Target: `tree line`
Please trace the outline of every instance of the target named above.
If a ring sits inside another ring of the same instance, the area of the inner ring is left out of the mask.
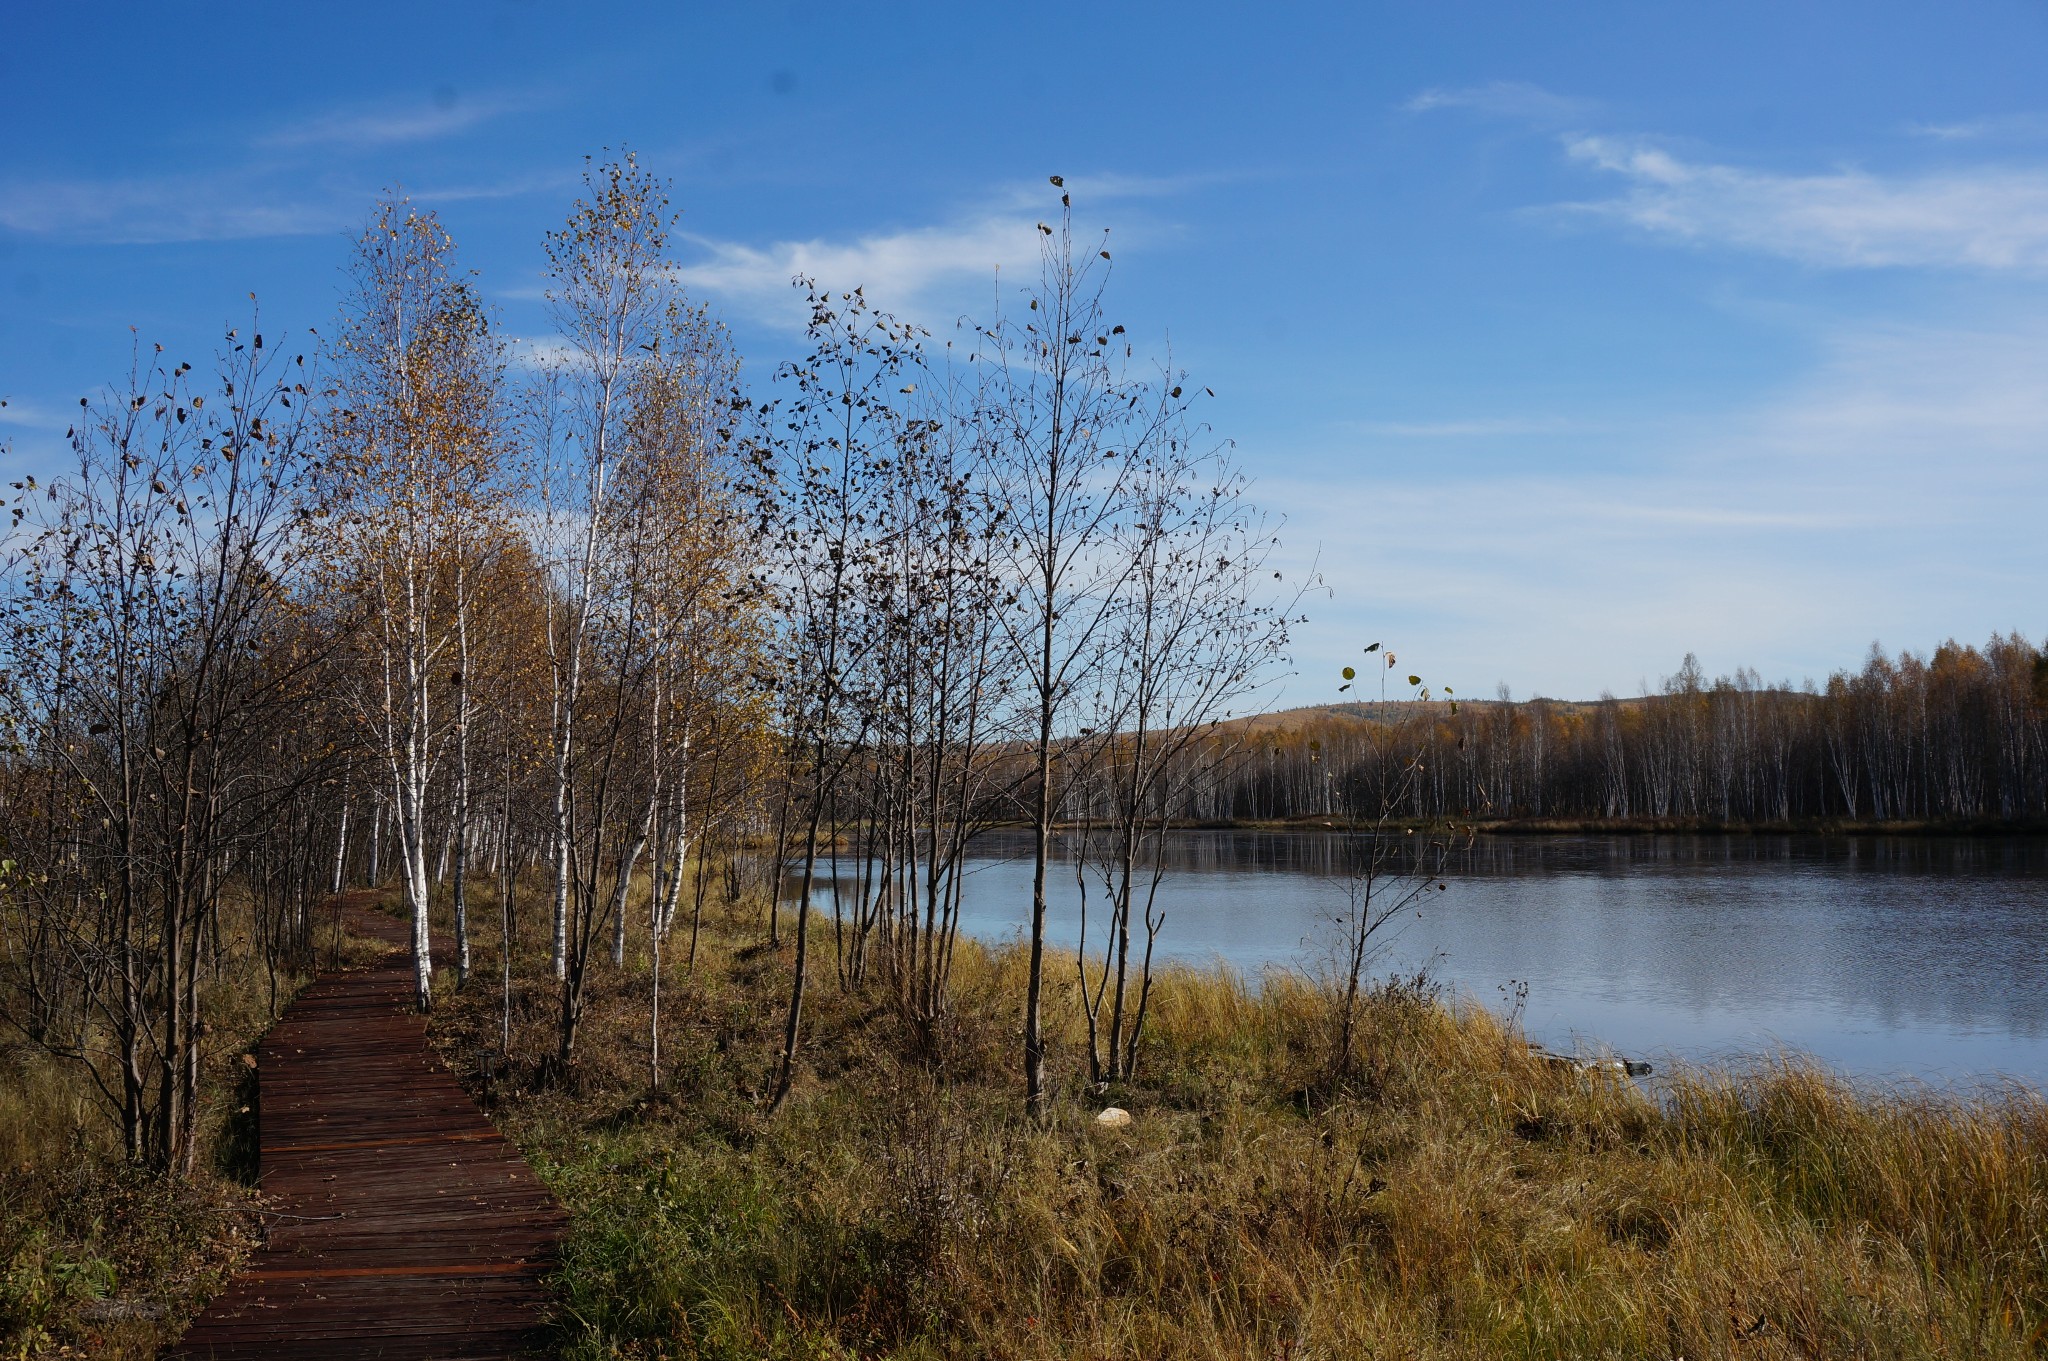
[[[1925,656],[1873,647],[1861,670],[1836,672],[1823,686],[1765,683],[1750,669],[1709,681],[1692,655],[1651,696],[1580,703],[1539,699],[1350,705],[1259,719],[1234,732],[1230,759],[1215,761],[1178,814],[1195,820],[1256,820],[1348,815],[1392,801],[1407,816],[1438,820],[1555,820],[1747,825],[1830,823],[2027,823],[2048,818],[2048,658],[2016,633],[1994,636],[1981,647],[1946,642]]]
[[[141,344],[127,378],[79,404],[64,476],[16,481],[0,577],[0,1013],[23,1040],[77,1065],[138,1162],[176,1173],[194,1165],[210,999],[230,958],[256,959],[272,982],[311,969],[317,905],[348,886],[389,886],[411,919],[417,1005],[431,1008],[445,972],[509,998],[515,915],[542,902],[559,1020],[542,1079],[571,1067],[593,973],[650,957],[649,1083],[662,1082],[662,980],[690,967],[707,894],[764,901],[760,931],[788,971],[786,1034],[765,1100],[788,1095],[810,986],[868,990],[901,1013],[907,1044],[939,1052],[969,838],[995,820],[1032,826],[1037,867],[1017,1058],[1025,1105],[1043,1112],[1046,881],[1053,835],[1076,788],[1098,814],[1105,964],[1090,993],[1091,1072],[1115,1076],[1134,1063],[1148,992],[1158,818],[1226,758],[1215,725],[1254,694],[1285,646],[1295,590],[1273,570],[1274,530],[1194,403],[1207,392],[1107,315],[1108,240],[1077,232],[1061,180],[1035,279],[989,315],[939,338],[851,291],[794,279],[810,315],[802,357],[752,376],[717,318],[678,285],[668,187],[628,154],[588,161],[581,196],[542,244],[548,338],[511,339],[436,214],[395,194],[376,204],[350,249],[337,316],[286,346],[252,313],[204,370]],[[831,971],[816,957],[829,910]]]

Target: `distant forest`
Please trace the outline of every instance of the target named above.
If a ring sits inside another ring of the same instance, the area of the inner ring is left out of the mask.
[[[1189,803],[1181,815],[1198,821],[1394,815],[1429,819],[1657,821],[1741,825],[1847,822],[2021,822],[2048,818],[2048,659],[2016,632],[1976,647],[1947,642],[1926,656],[1873,649],[1860,672],[1839,671],[1821,688],[1763,684],[1752,670],[1708,681],[1691,655],[1656,695],[1627,699],[1366,703],[1293,710],[1219,727],[1214,739],[1233,754],[1186,784]]]

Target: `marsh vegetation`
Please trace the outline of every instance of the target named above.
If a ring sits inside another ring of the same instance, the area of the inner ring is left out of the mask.
[[[2047,1321],[2048,1107],[2031,1094],[1964,1098],[1851,1083],[1794,1059],[1738,1072],[1681,1068],[1647,1085],[1549,1062],[1494,1012],[1453,1005],[1425,983],[1378,981],[1364,992],[1349,1063],[1340,1063],[1343,995],[1294,973],[1252,979],[1177,966],[1161,970],[1135,1074],[1098,1088],[1087,1080],[1079,974],[1056,970],[1047,981],[1048,1048],[1060,1077],[1042,1122],[1019,1117],[1009,1059],[1027,952],[962,941],[955,961],[957,1004],[933,1046],[868,989],[824,986],[813,995],[810,1044],[778,1113],[762,1100],[780,1044],[778,959],[761,941],[756,902],[711,911],[695,965],[666,984],[677,1064],[660,1090],[646,1088],[640,1017],[650,986],[644,955],[599,979],[575,1081],[470,1080],[578,1219],[558,1284],[567,1356],[1447,1356],[2028,1356]],[[549,989],[538,939],[518,956],[514,1074],[538,1074],[548,1046]],[[434,1018],[443,1053],[458,1068],[490,1038],[490,999],[464,992]],[[1111,1104],[1134,1116],[1122,1129],[1095,1120]]]

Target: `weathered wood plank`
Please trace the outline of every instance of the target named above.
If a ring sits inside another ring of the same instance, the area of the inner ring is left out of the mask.
[[[426,1046],[424,1020],[410,1010],[412,979],[404,925],[367,908],[360,897],[351,905],[357,928],[392,942],[395,953],[371,969],[326,975],[309,985],[258,1048],[260,1183],[277,1217],[264,1247],[164,1356],[184,1361],[248,1358],[433,1358],[454,1361],[527,1355],[536,1344],[547,1298],[540,1275],[552,1261],[567,1219],[562,1209]]]

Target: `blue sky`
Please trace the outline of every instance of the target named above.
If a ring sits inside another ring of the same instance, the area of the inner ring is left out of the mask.
[[[0,432],[9,472],[58,470],[67,410],[126,367],[131,333],[197,360],[258,293],[267,329],[295,332],[332,314],[347,237],[381,187],[400,185],[443,215],[513,335],[546,340],[536,295],[541,233],[565,214],[584,153],[625,143],[676,185],[687,279],[731,324],[756,376],[795,347],[786,276],[804,268],[943,329],[1029,268],[1052,173],[1067,176],[1081,221],[1113,231],[1112,312],[1218,392],[1206,412],[1287,523],[1288,553],[1326,576],[1281,703],[1320,702],[1361,645],[1386,638],[1415,669],[1466,694],[1635,692],[1696,651],[1710,674],[1744,666],[1795,681],[1859,663],[1872,640],[1915,649],[2011,629],[2041,634],[2048,547],[2048,9],[2036,4],[1498,4],[989,6],[550,5],[10,6],[0,57]]]

